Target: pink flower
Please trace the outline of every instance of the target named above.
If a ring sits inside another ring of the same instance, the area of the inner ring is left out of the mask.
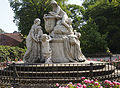
[[[93,83],[98,86],[100,84],[97,82]]]
[[[119,81],[118,83],[117,81],[117,85],[120,85]]]
[[[56,83],[57,88],[59,85],[59,83]]]
[[[83,88],[83,85],[79,83],[77,83],[77,87],[78,86],[81,88]]]
[[[87,88],[85,84],[83,84],[83,88]]]
[[[96,78],[95,81],[98,81]]]
[[[69,84],[74,84],[71,82],[69,82]]]
[[[78,85],[76,88],[80,88]]]
[[[105,80],[104,83],[108,83],[109,81],[110,80]]]
[[[92,85],[94,82],[94,80],[91,80]]]
[[[87,79],[85,77],[81,77],[81,80]]]
[[[117,82],[113,82],[114,85],[117,85]]]
[[[84,80],[85,83],[88,84],[86,83],[91,83],[91,81],[89,80]]]
[[[113,85],[113,83],[111,81],[107,80],[105,80],[104,83],[108,83],[109,85]]]
[[[117,61],[117,58],[115,58],[115,61]]]
[[[103,59],[100,59],[100,61],[103,61]]]
[[[109,85],[113,85],[112,81],[111,83],[110,81]]]
[[[113,82],[114,85],[120,85],[120,83],[118,82]]]
[[[79,83],[77,83],[77,86],[81,86],[81,84]]]

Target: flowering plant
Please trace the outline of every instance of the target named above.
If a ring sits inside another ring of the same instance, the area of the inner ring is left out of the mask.
[[[58,83],[57,82],[54,88],[120,88],[120,83],[118,82],[112,81],[114,82],[108,81],[110,80],[105,80],[103,83],[98,81],[97,79],[93,80],[87,79],[84,77],[83,78],[82,76],[81,81],[80,83],[76,83],[74,84],[71,82],[70,82],[67,84],[63,86],[62,86]]]

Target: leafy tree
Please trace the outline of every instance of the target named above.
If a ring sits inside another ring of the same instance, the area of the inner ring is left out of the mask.
[[[33,24],[34,19],[36,18],[40,18],[41,20],[41,25],[43,29],[44,33],[45,32],[44,25],[44,20],[43,18],[44,14],[48,13],[51,9],[50,2],[52,0],[9,0],[10,4],[10,5],[12,8],[15,14],[14,21],[18,26],[18,30],[24,35],[27,35],[28,34],[32,24]],[[65,3],[67,0],[56,0],[58,3],[62,8],[62,9],[66,10]]]
[[[85,22],[84,21],[82,14],[86,13],[85,12],[85,10],[82,6],[71,4],[73,5],[68,5],[67,8],[70,12],[71,10],[71,14],[69,16],[73,19],[73,23],[72,25],[74,29],[80,32],[81,32],[82,35],[80,39],[81,43],[81,46],[83,53],[87,54],[96,53],[106,52],[107,50],[107,43],[105,39],[106,39],[107,34],[101,35],[98,31],[98,27],[94,21],[92,21],[94,20],[90,18],[87,22],[88,23],[84,25]]]
[[[84,23],[83,19],[83,16],[82,15],[84,12],[84,8],[81,6],[73,4],[69,4],[67,7],[67,8],[71,13],[69,15],[73,20],[72,25],[75,30],[80,31],[80,26],[81,28],[83,21]]]
[[[89,21],[88,19],[87,24],[83,25],[81,28],[81,35],[82,35],[80,39],[81,41],[81,46],[83,53],[88,54],[103,53],[107,52],[107,43],[105,39],[106,39],[107,35],[108,34],[100,34],[98,31],[98,27],[94,21],[93,19],[89,18]]]
[[[91,5],[96,5],[94,4],[103,2],[105,3],[110,2],[110,3],[114,0],[84,0],[83,4],[81,5],[83,5],[85,9],[89,9],[87,8]],[[119,0],[115,0],[118,2],[120,2]]]
[[[89,5],[93,5],[94,4],[98,1],[100,0],[85,0],[82,5],[83,5],[85,9],[87,9]]]
[[[98,1],[93,4],[88,6],[88,10],[87,8],[84,15],[84,19],[87,20],[88,20],[90,16],[93,20],[94,19],[95,22],[99,29],[98,31],[102,34],[108,33],[107,40],[108,44],[108,48],[109,47],[111,52],[114,53],[120,53],[120,40],[119,42],[120,36],[120,29],[119,31],[120,23],[120,3],[118,1],[114,0],[110,1],[108,0],[104,1],[106,0],[100,0]]]
[[[0,33],[7,33],[5,31],[0,28]]]

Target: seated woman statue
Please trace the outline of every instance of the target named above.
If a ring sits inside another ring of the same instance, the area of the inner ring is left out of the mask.
[[[56,25],[54,27],[52,32],[51,33],[53,38],[55,38],[57,40],[61,39],[63,40],[62,43],[58,43],[60,42],[56,43],[58,44],[63,48],[60,48],[56,46],[57,47],[59,51],[57,52],[64,52],[62,53],[61,53],[61,57],[66,58],[62,60],[65,60],[63,61],[70,62],[84,62],[86,59],[82,53],[80,47],[80,42],[79,40],[80,34],[77,32],[74,33],[73,30],[71,23],[72,25],[72,19],[68,18],[68,16],[60,7],[55,0],[52,0],[51,3],[53,10],[52,12],[49,12],[51,16],[55,17],[56,21]],[[59,53],[55,53],[58,54],[59,57]],[[58,59],[60,62],[59,58]],[[53,44],[55,44],[54,42]],[[53,52],[55,52],[54,50]]]
[[[71,62],[82,62],[86,61],[86,59],[84,55],[83,55],[80,47],[80,43],[79,39],[81,35],[79,32],[74,31],[74,35],[68,35],[68,37],[65,37],[64,40],[64,51],[67,59]]]
[[[56,24],[57,24],[54,28],[53,32],[54,31],[53,35],[54,34],[71,34],[73,31],[73,29],[71,25],[72,21],[69,17],[68,19],[68,14],[67,16],[66,12],[63,11],[60,7],[55,0],[52,0],[51,3],[53,10],[52,12],[49,12],[51,15],[57,17],[55,18],[60,18],[62,19],[58,20]]]

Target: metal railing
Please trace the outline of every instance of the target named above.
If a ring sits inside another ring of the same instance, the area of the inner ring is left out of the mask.
[[[46,86],[49,88],[54,84],[57,83],[63,83],[74,82],[76,83],[81,81],[81,77],[86,77],[90,79],[97,79],[101,81],[106,79],[113,80],[113,79],[119,81],[120,79],[120,70],[115,68],[116,64],[114,67],[115,62],[114,64],[110,63],[104,63],[106,62],[101,63],[97,62],[98,63],[87,63],[89,64],[81,63],[72,63],[54,64],[43,64],[37,63],[21,64],[11,63],[13,64],[7,63],[2,63],[1,61],[0,66],[0,86],[10,86],[14,88],[22,88],[20,87],[27,88],[38,88],[36,87],[44,88],[44,86]]]

